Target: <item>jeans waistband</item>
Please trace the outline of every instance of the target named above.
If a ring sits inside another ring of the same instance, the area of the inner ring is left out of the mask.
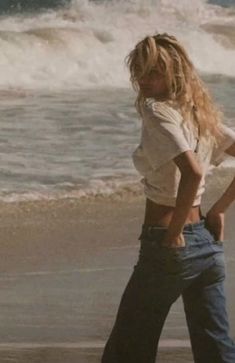
[[[200,220],[200,221],[193,223],[189,223],[184,225],[183,232],[190,231],[197,231],[204,228],[205,226],[205,218],[203,215]],[[151,231],[162,231],[167,230],[168,227],[166,227],[154,225],[153,226],[149,225],[142,224],[142,229],[141,234],[139,238],[140,239],[142,235],[150,232],[151,234]]]

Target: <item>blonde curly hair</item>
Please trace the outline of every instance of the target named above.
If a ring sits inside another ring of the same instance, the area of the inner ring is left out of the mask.
[[[136,107],[140,115],[145,98],[139,87],[138,80],[152,70],[157,68],[159,72],[164,75],[168,91],[168,97],[167,102],[178,105],[182,115],[184,123],[192,120],[195,125],[199,127],[200,136],[206,140],[213,140],[217,145],[218,139],[223,136],[220,127],[223,121],[223,113],[215,104],[211,96],[209,91],[198,74],[192,62],[189,58],[185,49],[174,36],[164,33],[146,37],[135,45],[135,47],[128,55],[125,60],[130,72],[130,80],[134,89],[138,92],[136,103]]]

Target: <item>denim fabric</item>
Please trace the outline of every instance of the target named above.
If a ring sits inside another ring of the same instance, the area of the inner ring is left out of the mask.
[[[102,363],[154,363],[156,359],[159,339],[166,318],[171,306],[181,294],[182,296],[194,359],[195,363],[235,363],[235,345],[229,335],[229,328],[224,290],[225,268],[223,245],[223,241],[216,241],[213,236],[205,226],[205,218],[203,217],[198,223],[186,224],[183,231],[186,243],[185,247],[167,247],[160,245],[167,228],[163,227],[143,225],[140,237],[140,247],[138,259],[122,296],[114,325],[103,352]]]

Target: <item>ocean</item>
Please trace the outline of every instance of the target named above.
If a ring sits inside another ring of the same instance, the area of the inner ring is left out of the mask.
[[[106,195],[113,196],[123,190],[139,190],[139,177],[132,164],[131,154],[138,143],[141,122],[134,107],[135,94],[131,88],[124,58],[136,42],[146,34],[166,31],[176,35],[183,43],[214,97],[225,111],[226,123],[235,128],[234,88],[235,82],[235,39],[234,35],[235,13],[234,4],[228,7],[207,3],[203,0],[198,0],[190,4],[186,1],[169,2],[168,0],[154,1],[85,1],[73,0],[63,7],[49,9],[39,12],[16,12],[10,15],[0,15],[1,72],[0,85],[0,127],[1,131],[0,144],[1,165],[0,170],[0,200],[8,202],[24,200],[35,200]]]

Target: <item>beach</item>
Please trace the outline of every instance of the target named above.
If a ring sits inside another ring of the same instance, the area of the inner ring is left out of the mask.
[[[35,362],[88,363],[99,362],[105,342],[109,335],[123,290],[127,282],[138,255],[139,243],[138,238],[143,218],[145,199],[140,195],[128,199],[122,198],[114,200],[107,198],[76,200],[78,199],[11,203],[1,205],[1,244],[2,252],[0,310],[1,329],[0,362]],[[179,299],[172,307],[162,334],[160,345],[159,362],[192,362],[192,355],[181,300]],[[233,204],[226,214],[226,236],[227,280],[228,304],[232,336],[235,337],[235,297],[233,291],[233,283],[235,275],[235,253],[233,225],[235,209]]]

